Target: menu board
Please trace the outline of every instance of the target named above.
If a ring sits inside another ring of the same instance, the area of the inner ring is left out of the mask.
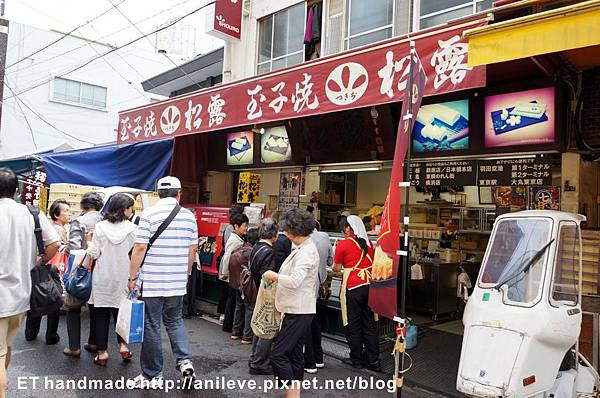
[[[251,165],[254,161],[253,155],[254,137],[254,133],[251,131],[244,131],[246,132],[231,133],[227,135],[227,166]]]
[[[460,161],[428,162],[421,164],[420,168],[415,168],[415,173],[411,179],[411,184],[418,185],[432,187],[467,186],[475,186],[477,182],[476,173],[476,161],[462,160]],[[411,175],[413,168],[411,165]],[[419,176],[417,184],[417,176]]]
[[[280,211],[287,211],[299,207],[299,198],[301,187],[302,173],[298,172],[286,172],[280,174],[279,204],[278,209]]]
[[[421,106],[419,111],[413,128],[412,139],[412,145],[414,153],[460,150],[465,150],[469,148],[469,100],[461,100]]]
[[[525,159],[480,160],[478,166],[478,186],[544,186],[552,184],[552,168],[551,159],[547,158],[529,158]]]
[[[485,147],[490,148],[525,145],[549,144],[554,142],[555,132],[555,91],[554,87],[543,88],[490,96],[485,98]]]

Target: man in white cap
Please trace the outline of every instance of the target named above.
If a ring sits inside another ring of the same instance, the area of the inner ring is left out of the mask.
[[[141,216],[135,245],[132,253],[128,287],[130,291],[140,287],[142,299],[145,303],[144,339],[141,352],[141,365],[142,373],[134,379],[136,388],[162,388],[163,355],[161,333],[161,320],[165,325],[176,361],[176,368],[180,371],[185,382],[191,383],[194,376],[191,349],[183,321],[182,314],[183,297],[186,293],[187,279],[196,255],[198,238],[197,226],[195,216],[188,210],[178,205],[181,198],[181,183],[176,177],[168,176],[157,181],[157,192],[160,198],[156,205],[144,211]]]

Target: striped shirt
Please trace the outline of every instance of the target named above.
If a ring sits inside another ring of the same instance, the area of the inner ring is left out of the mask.
[[[164,231],[156,240],[148,252],[140,273],[140,278],[142,282],[142,297],[163,297],[182,296],[186,294],[189,247],[198,243],[198,236],[197,225],[195,217],[189,210],[182,208],[178,214]],[[174,198],[163,198],[155,205],[145,211],[141,215],[135,243],[147,244],[162,223],[166,219],[177,203]]]

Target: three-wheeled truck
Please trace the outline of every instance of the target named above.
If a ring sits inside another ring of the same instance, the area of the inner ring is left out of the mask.
[[[468,300],[463,317],[464,335],[456,389],[470,397],[553,398],[598,397],[599,374],[577,350],[582,318],[581,306],[582,258],[581,223],[585,221],[585,216],[555,211],[523,211],[499,216],[496,220],[473,293]]]

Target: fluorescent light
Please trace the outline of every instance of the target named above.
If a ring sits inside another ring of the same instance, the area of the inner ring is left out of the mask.
[[[352,168],[330,169],[323,169],[319,171],[322,173],[334,173],[355,172],[377,171],[381,170],[381,166],[377,167],[372,167],[356,168]]]

